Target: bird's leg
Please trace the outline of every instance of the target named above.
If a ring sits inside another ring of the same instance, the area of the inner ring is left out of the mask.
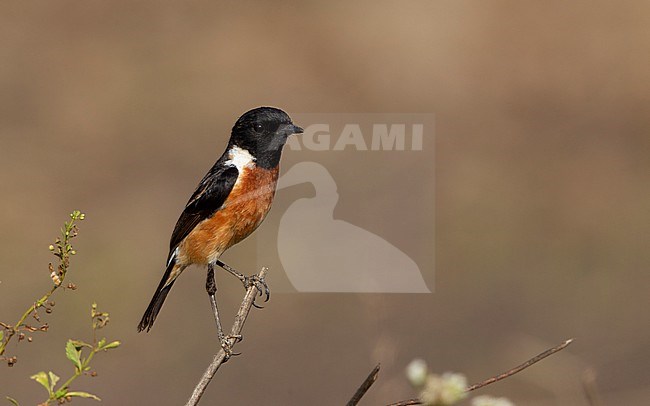
[[[264,278],[260,278],[256,275],[246,276],[239,272],[234,269],[220,260],[217,260],[217,264],[225,270],[239,279],[243,284],[245,289],[247,289],[251,286],[253,286],[257,289],[260,296],[265,295],[266,297],[265,302],[269,300],[270,296],[270,290]],[[260,307],[254,303],[255,307]]]
[[[215,293],[216,295],[217,288],[214,276],[214,268],[212,264],[209,264],[206,282],[206,290],[209,296],[211,305],[217,328],[219,340],[222,347],[226,352],[227,358],[232,355],[231,346],[230,339],[241,340],[241,336],[226,336],[223,331],[218,310]]]
[[[206,290],[209,296],[210,301],[218,331],[218,335],[221,342],[223,342],[225,337],[222,327],[219,315],[216,299],[215,295],[217,290],[216,284],[214,276],[214,269],[212,264],[209,264],[206,282]]]

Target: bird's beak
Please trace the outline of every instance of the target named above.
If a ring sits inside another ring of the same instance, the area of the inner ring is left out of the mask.
[[[289,126],[291,130],[291,134],[300,134],[304,132],[303,128],[300,127],[293,124],[292,124]]]
[[[283,131],[286,135],[299,134],[303,133],[304,131],[302,128],[297,126],[292,123],[284,125]]]

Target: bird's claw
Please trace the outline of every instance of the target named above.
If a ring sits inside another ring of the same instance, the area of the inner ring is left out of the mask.
[[[258,292],[259,296],[266,296],[264,301],[267,302],[270,298],[270,290],[264,278],[260,278],[259,276],[255,275],[244,277],[243,283],[246,290],[247,289],[252,286],[256,288]],[[253,303],[254,306],[258,308],[263,308],[257,305]]]
[[[231,350],[235,344],[239,342],[243,339],[241,335],[232,335],[222,335],[219,337],[221,346],[225,353],[225,357],[224,362],[226,362],[230,357],[235,356],[241,355],[241,353],[235,353]]]

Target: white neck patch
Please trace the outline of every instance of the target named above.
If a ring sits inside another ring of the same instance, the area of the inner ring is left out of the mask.
[[[224,164],[235,166],[241,174],[245,167],[249,167],[255,164],[255,158],[250,154],[248,150],[241,148],[237,146],[233,146],[229,151],[228,156],[229,159]]]

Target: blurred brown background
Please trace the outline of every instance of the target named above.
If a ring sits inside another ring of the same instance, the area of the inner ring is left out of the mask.
[[[80,290],[57,293],[55,313],[47,317],[51,332],[8,349],[20,359],[14,368],[0,367],[0,395],[10,395],[29,405],[42,400],[44,391],[27,377],[45,368],[67,377],[71,367],[63,352],[67,337],[89,338],[88,307],[94,300],[113,317],[105,336],[123,341],[123,347],[94,361],[99,377],[80,380],[77,387],[98,394],[106,404],[183,404],[215,351],[215,335],[201,271],[188,271],[176,285],[151,334],[136,334],[135,327],[160,277],[172,226],[195,184],[221,152],[234,119],[249,108],[270,103],[291,112],[435,113],[436,145],[425,173],[435,168],[436,223],[422,225],[436,231],[434,295],[276,294],[264,310],[252,312],[238,349],[245,354],[226,365],[211,384],[202,404],[344,404],[375,363],[382,362],[382,373],[363,404],[379,405],[414,396],[402,372],[412,357],[424,357],[436,371],[461,371],[473,382],[506,369],[571,336],[577,341],[567,350],[510,379],[482,390],[527,405],[585,405],[580,379],[587,367],[596,370],[599,389],[608,405],[647,404],[649,399],[650,325],[647,313],[650,257],[650,136],[650,4],[644,1],[601,2],[433,1],[330,2],[247,4],[200,2],[51,2],[5,2],[0,17],[0,257],[0,320],[11,322],[49,286],[47,247],[72,208],[87,212],[70,278]],[[229,320],[243,295],[235,278],[220,276],[220,305]],[[257,263],[242,246],[228,254],[229,261],[243,269]],[[341,166],[360,155],[351,151],[327,158]],[[297,151],[284,155],[284,168],[302,159]],[[363,198],[381,199],[382,190],[365,188]],[[391,179],[400,166],[367,177]],[[338,215],[358,209],[349,199]]]

